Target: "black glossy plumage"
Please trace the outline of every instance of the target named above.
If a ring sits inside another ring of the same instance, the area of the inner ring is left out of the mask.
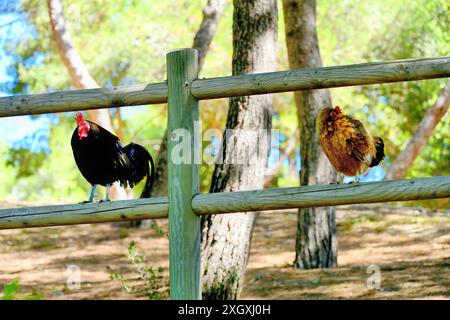
[[[146,184],[142,193],[141,198],[150,196],[150,191],[154,178],[154,165],[152,157],[146,149],[138,144],[132,143],[123,147],[120,142],[119,138],[97,124],[87,120],[85,121],[89,123],[90,127],[87,137],[80,140],[76,127],[71,139],[71,144],[75,161],[83,177],[92,185],[102,185],[111,184],[117,181],[124,187],[128,186],[133,187],[145,177],[147,177]],[[151,172],[149,166],[149,161],[151,165]]]
[[[145,148],[138,144],[130,143],[123,148],[123,151],[127,156],[130,161],[130,170],[128,176],[128,184],[132,187],[134,186],[133,183],[135,184],[140,181],[146,176],[148,177],[144,188],[140,198],[146,198],[150,197],[150,193],[153,183],[155,174],[154,170],[155,166],[152,158],[150,154]],[[149,161],[150,163],[150,169],[149,166]],[[149,169],[151,170],[149,173]]]

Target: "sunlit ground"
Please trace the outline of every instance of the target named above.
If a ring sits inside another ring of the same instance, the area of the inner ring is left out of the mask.
[[[446,212],[412,208],[400,208],[379,205],[375,206],[345,206],[338,209],[339,268],[323,270],[296,270],[291,267],[294,256],[296,213],[264,213],[259,215],[256,222],[245,285],[241,298],[248,299],[419,299],[427,298],[444,299],[450,298],[450,219]],[[154,297],[167,297],[168,240],[155,232],[155,228],[132,229],[104,224],[20,230],[0,231],[0,286],[14,279],[20,278],[19,298],[34,293],[45,299],[146,299],[144,291]],[[137,270],[126,257],[128,244],[136,240],[138,252],[146,255],[145,266],[154,268],[156,278],[144,284],[138,277]],[[367,288],[367,280],[372,274],[367,271],[370,265],[379,266],[381,274],[380,290]],[[80,289],[69,288],[67,278],[73,275],[70,268],[75,265],[80,268]],[[162,232],[167,229],[166,220],[158,220]],[[117,274],[127,281],[123,282],[117,279]],[[111,280],[112,273],[116,274],[116,280]],[[149,282],[154,288],[149,290]],[[156,271],[161,266],[164,270]]]

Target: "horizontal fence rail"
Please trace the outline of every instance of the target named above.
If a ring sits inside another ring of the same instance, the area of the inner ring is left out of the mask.
[[[440,57],[438,58],[399,60],[400,61],[370,63],[325,67],[267,73],[243,75],[197,80],[192,83],[192,93],[195,98],[200,100],[239,96],[317,89],[396,82],[450,77],[450,57]]]
[[[92,109],[111,108],[147,104],[158,104],[167,102],[167,83],[156,83],[154,84],[144,84],[122,87],[89,89],[62,91],[48,93],[0,97],[0,117],[4,117],[24,115],[31,115],[62,112],[77,111]]]
[[[169,202],[167,197],[132,200],[125,200],[99,203],[77,204],[27,207],[7,209],[0,210],[0,229],[8,229],[40,227],[82,224],[109,222],[150,219],[163,218],[167,218]]]
[[[414,200],[419,200],[450,197],[450,177],[439,177],[381,181],[354,184],[309,186],[207,194],[200,194],[193,197],[192,208],[196,214],[203,215],[250,211],[259,211],[306,207],[333,206],[339,205]],[[47,206],[6,209],[0,210],[0,229],[7,229],[39,227],[134,220],[161,218],[167,218],[169,205],[167,196],[149,199],[127,200],[101,203]]]
[[[390,180],[374,182],[334,185],[322,185],[245,191],[204,194],[194,197],[192,205],[196,214],[203,215],[238,212],[311,207],[332,206],[350,204],[358,204],[397,201],[419,200],[450,197],[450,176],[397,180]]]
[[[198,79],[192,82],[191,89],[194,98],[200,100],[238,96],[327,88],[374,84],[450,77],[450,56],[433,58],[401,60],[396,61],[358,64],[286,71],[202,79]],[[151,104],[158,104],[167,102],[168,89],[166,82],[159,83],[135,85],[124,87],[62,91],[49,93],[0,97],[0,117],[87,110],[92,109]]]

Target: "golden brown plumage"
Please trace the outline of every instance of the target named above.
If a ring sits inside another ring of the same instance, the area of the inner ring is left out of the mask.
[[[340,181],[343,175],[352,176],[358,176],[366,171],[369,167],[373,167],[379,164],[384,158],[384,145],[383,140],[379,137],[373,137],[364,127],[362,122],[342,113],[340,107],[333,108],[324,108],[319,114],[316,121],[316,127],[320,142],[324,151],[332,165],[340,175]]]

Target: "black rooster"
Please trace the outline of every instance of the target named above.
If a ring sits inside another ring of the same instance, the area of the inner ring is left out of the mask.
[[[109,189],[111,184],[116,181],[120,182],[121,186],[125,187],[130,186],[131,188],[138,183],[146,176],[147,178],[145,186],[140,198],[146,198],[150,197],[150,192],[154,179],[154,163],[152,158],[148,151],[140,145],[131,143],[123,147],[120,142],[119,138],[95,123],[84,119],[82,113],[76,114],[77,127],[73,133],[71,140],[71,144],[76,164],[84,177],[92,186],[88,202],[92,202],[93,200],[96,185],[101,185],[106,186],[106,196],[105,201],[109,201]],[[149,161],[151,165],[151,171],[149,167]]]

